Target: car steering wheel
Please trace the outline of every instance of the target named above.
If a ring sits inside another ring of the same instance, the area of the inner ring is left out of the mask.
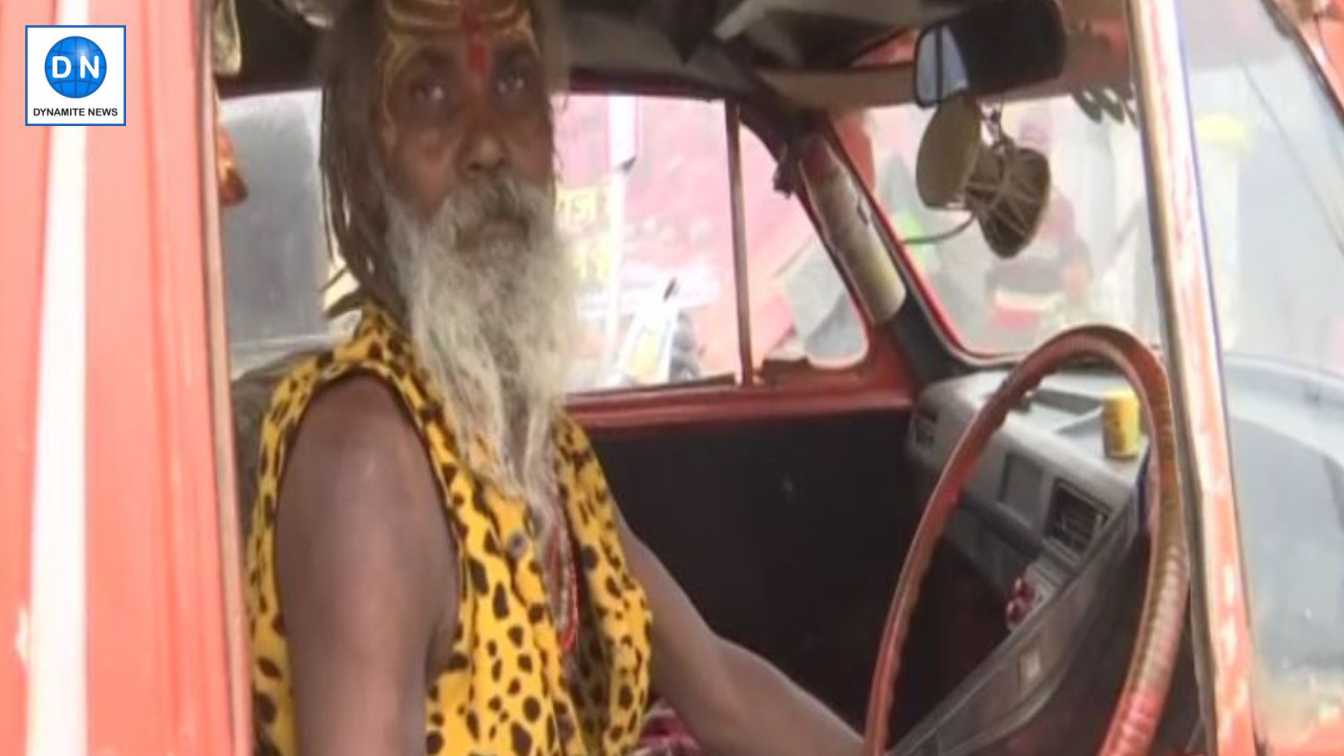
[[[1133,335],[1109,326],[1087,326],[1065,331],[1046,342],[1020,362],[966,428],[945,465],[922,516],[903,566],[888,614],[872,682],[864,741],[864,756],[880,756],[887,747],[894,684],[911,618],[936,547],[960,499],[960,492],[976,466],[985,445],[1015,405],[1045,377],[1068,362],[1080,359],[1099,359],[1122,373],[1136,392],[1146,418],[1152,451],[1150,491],[1157,491],[1150,525],[1152,545],[1142,614],[1125,681],[1099,754],[1114,756],[1147,754],[1165,705],[1183,627],[1189,583],[1189,558],[1184,532],[1170,392],[1166,374],[1156,354]]]

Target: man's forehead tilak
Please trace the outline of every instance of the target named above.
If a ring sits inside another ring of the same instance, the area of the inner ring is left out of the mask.
[[[378,74],[383,94],[383,115],[388,118],[387,94],[406,65],[435,39],[447,34],[460,35],[466,47],[466,59],[469,73],[474,76],[486,76],[491,47],[507,41],[516,41],[537,49],[531,13],[525,0],[384,0],[381,4],[386,34],[379,57]]]

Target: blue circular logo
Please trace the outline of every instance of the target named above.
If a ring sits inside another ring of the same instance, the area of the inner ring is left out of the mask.
[[[70,98],[84,98],[96,92],[104,82],[107,72],[107,60],[99,46],[85,37],[71,36],[61,40],[53,46],[46,57],[45,72],[48,82],[57,93]]]

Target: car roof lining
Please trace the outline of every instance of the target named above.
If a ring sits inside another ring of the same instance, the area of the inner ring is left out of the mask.
[[[601,91],[732,99],[755,111],[761,120],[791,131],[815,113],[904,104],[912,101],[911,44],[898,45],[901,51],[872,59],[871,52],[887,50],[886,42],[984,3],[1006,0],[561,0],[570,47],[571,85],[575,91]],[[316,87],[319,81],[315,62],[323,31],[293,9],[343,0],[236,0],[242,50],[242,68],[238,75],[218,79],[223,97]],[[1085,28],[1070,34],[1065,76],[1002,96],[1006,99],[1069,93],[1085,88],[1123,86],[1129,79],[1127,46],[1090,35]],[[1066,0],[1067,9],[1075,19],[1105,19],[1124,27],[1118,0]]]
[[[941,20],[987,0],[619,0],[562,0],[573,68],[598,79],[652,78],[689,88],[742,97],[766,97],[770,94],[755,70],[811,72],[810,82],[839,68],[876,43],[895,34]],[[293,0],[236,0],[243,55],[242,69],[237,76],[220,79],[221,92],[226,96],[255,92],[305,88],[316,83],[315,57],[322,31],[281,6]]]

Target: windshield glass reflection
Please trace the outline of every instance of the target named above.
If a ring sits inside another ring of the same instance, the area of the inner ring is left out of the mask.
[[[1204,211],[1222,348],[1233,467],[1258,664],[1256,694],[1258,717],[1273,742],[1282,742],[1331,724],[1344,704],[1344,506],[1344,246],[1344,134],[1338,111],[1296,42],[1291,24],[1279,30],[1266,7],[1257,2],[1228,3],[1200,0],[1180,4]]]
[[[1109,90],[1012,102],[1001,106],[1003,132],[1021,146],[1039,151],[1049,158],[1053,183],[1040,227],[1025,248],[1010,260],[996,256],[975,222],[956,230],[968,218],[965,211],[932,210],[922,204],[914,181],[919,143],[935,110],[904,106],[869,110],[864,125],[877,164],[874,193],[960,343],[972,352],[996,354],[1028,351],[1064,328],[1099,321],[1124,327],[1155,343],[1158,332],[1142,150],[1132,100]]]

